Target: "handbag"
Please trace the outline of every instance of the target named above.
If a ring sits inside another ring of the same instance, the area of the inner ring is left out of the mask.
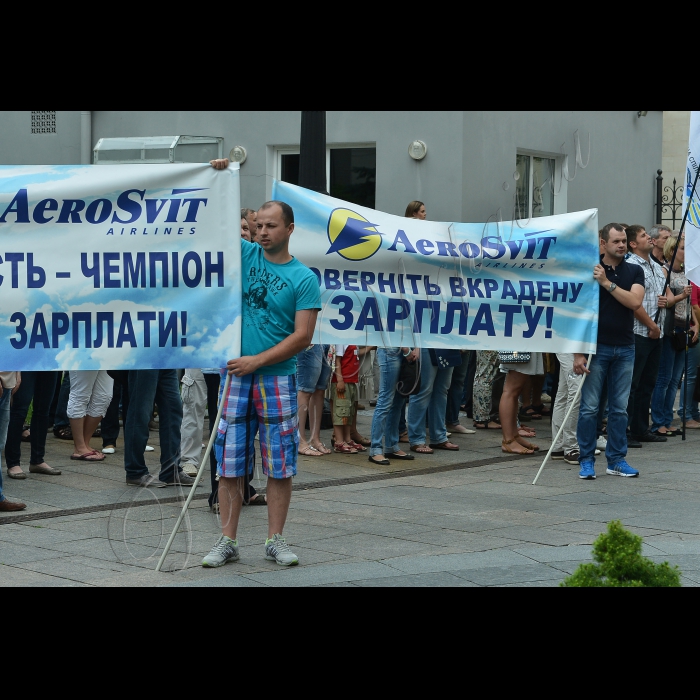
[[[404,356],[401,365],[396,390],[400,395],[405,396],[415,395],[420,392],[420,359],[410,364]]]
[[[527,352],[509,351],[498,351],[499,362],[504,364],[517,363],[529,363],[531,358],[531,353]]]
[[[431,349],[429,351],[432,365],[441,368],[460,366],[462,363],[462,355],[459,350],[449,349]]]
[[[673,350],[677,352],[684,351],[689,340],[689,336],[684,329],[674,329],[674,330],[670,338]]]

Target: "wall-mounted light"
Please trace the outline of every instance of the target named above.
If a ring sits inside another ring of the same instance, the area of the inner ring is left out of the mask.
[[[649,111],[638,111],[637,115],[638,117],[638,118],[647,116],[648,112]]]
[[[247,151],[243,146],[237,145],[232,148],[229,154],[229,160],[233,162],[239,163],[241,165],[246,161],[247,155]]]
[[[408,152],[411,158],[415,160],[422,160],[426,156],[427,152],[427,146],[424,141],[419,140],[415,140],[409,145]]]

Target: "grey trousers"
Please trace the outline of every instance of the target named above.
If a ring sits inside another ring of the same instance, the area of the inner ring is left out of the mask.
[[[560,428],[568,410],[573,402],[583,376],[573,374],[574,354],[556,354],[560,364],[559,385],[552,416],[552,434],[554,438]],[[553,451],[563,451],[568,452],[579,449],[576,435],[579,412],[580,394],[559,439],[553,447]]]
[[[186,369],[182,379],[182,391],[183,417],[181,431],[181,464],[189,463],[199,467],[202,450],[201,451],[205,410],[207,403],[207,388],[201,369]]]

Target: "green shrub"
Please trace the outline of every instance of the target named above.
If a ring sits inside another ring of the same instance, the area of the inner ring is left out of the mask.
[[[572,575],[566,578],[560,585],[564,587],[680,587],[680,572],[677,566],[671,567],[667,562],[657,564],[642,556],[642,538],[626,530],[619,521],[611,521],[608,525],[607,532],[600,535],[593,544],[593,558],[597,563],[581,564]]]

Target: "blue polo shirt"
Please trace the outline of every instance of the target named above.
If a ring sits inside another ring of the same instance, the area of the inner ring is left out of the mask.
[[[296,311],[321,308],[319,283],[313,272],[295,258],[284,264],[276,264],[266,260],[261,246],[241,239],[242,302],[241,355],[246,356],[255,355],[274,347],[294,332]],[[256,373],[266,375],[291,375],[296,373],[296,355],[285,361],[260,368]]]

